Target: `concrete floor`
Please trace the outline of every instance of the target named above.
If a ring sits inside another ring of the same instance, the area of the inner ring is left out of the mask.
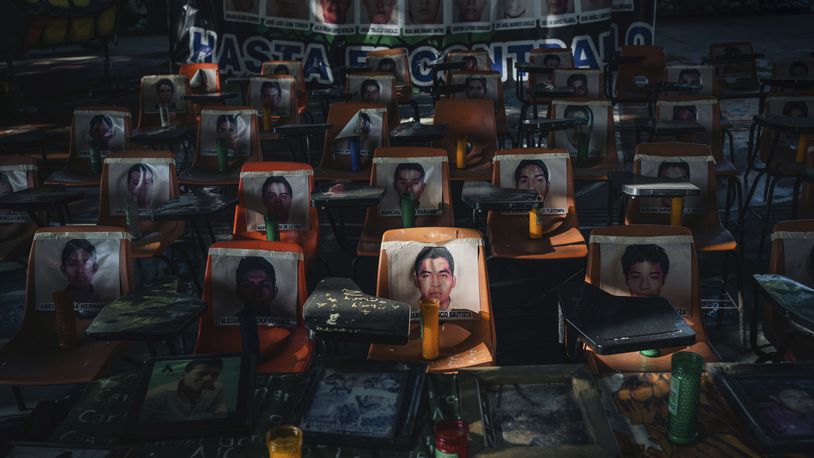
[[[79,105],[123,105],[137,111],[137,82],[140,75],[166,71],[166,39],[162,37],[121,38],[111,49],[113,85],[102,83],[103,62],[100,58],[81,49],[64,48],[54,53],[39,51],[16,63],[24,93],[34,95],[25,100],[32,118],[45,118],[68,124],[73,108]],[[512,262],[492,269],[490,279],[498,342],[497,362],[502,365],[557,363],[565,360],[557,340],[557,314],[556,285],[570,277],[581,278],[582,263],[528,263]],[[792,55],[806,55],[811,51],[814,35],[810,14],[675,20],[657,24],[657,43],[665,46],[670,62],[698,62],[706,53],[707,43],[721,41],[755,41],[756,52],[764,52],[768,57],[759,62],[761,72],[769,72],[771,60]],[[741,345],[736,311],[719,308],[732,304],[721,298],[719,285],[721,258],[703,255],[700,259],[707,331],[715,347],[727,361],[751,361],[755,356]],[[25,273],[21,265],[3,262],[0,266],[0,340],[12,337],[21,319]],[[735,122],[735,143],[738,168],[744,170],[748,124],[757,107],[756,99],[733,99],[722,101],[723,114]],[[320,250],[330,268],[309,273],[308,283],[312,288],[322,276],[348,276],[352,256],[339,248],[326,222],[322,220]],[[577,207],[585,235],[593,228],[605,224],[605,185],[588,185],[577,187]],[[754,273],[767,272],[767,261],[757,257],[757,239],[763,205],[759,188],[754,202],[755,214],[747,217],[745,262],[741,265],[745,278]],[[87,198],[72,210],[78,222],[94,223],[98,205],[98,190],[88,190]],[[57,399],[75,391],[75,387],[45,387],[25,390],[30,407],[37,399]],[[362,288],[372,292],[375,286],[375,260],[365,258],[359,262],[357,277]],[[773,222],[789,217],[790,182],[778,189]],[[213,220],[218,240],[228,240],[231,232],[231,215],[224,214]],[[0,419],[14,415],[16,408],[9,390],[0,389]],[[516,125],[519,108],[511,87],[506,89],[510,125]],[[351,234],[361,231],[362,214],[347,214],[348,227]],[[267,145],[266,159],[289,159],[279,145]],[[420,99],[422,115],[432,112],[431,98],[423,95]],[[137,358],[149,355],[144,345],[134,345],[129,354]],[[154,275],[161,266],[147,261],[144,269],[148,276]],[[466,224],[467,208],[455,208],[462,225]],[[119,361],[112,371],[133,370],[132,365]],[[194,328],[184,338],[189,349],[194,340]],[[195,254],[196,271],[201,273],[204,260]],[[184,272],[185,289],[192,292],[192,283]],[[735,282],[732,274],[726,286],[734,294]],[[620,135],[620,145],[632,143]],[[350,349],[361,356],[364,347]],[[746,290],[747,309],[752,300]],[[726,196],[721,188],[719,202]],[[196,253],[187,243],[188,252]],[[61,84],[52,84],[57,77]],[[320,113],[315,105],[311,111]]]

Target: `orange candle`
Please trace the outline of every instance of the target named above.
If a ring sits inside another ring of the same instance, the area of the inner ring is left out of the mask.
[[[529,238],[534,239],[541,239],[543,235],[542,232],[542,223],[539,217],[538,213],[538,209],[536,207],[529,210]]]
[[[465,168],[466,145],[467,141],[466,136],[461,135],[457,137],[456,152],[456,168],[461,169]]]
[[[266,434],[266,442],[269,454],[269,458],[300,458],[303,439],[303,431],[296,427],[287,425],[281,425],[269,429]]]
[[[804,134],[803,135],[799,135],[798,140],[796,155],[796,163],[801,164],[805,163],[808,146],[808,136]]]
[[[683,212],[683,197],[672,197],[671,209],[670,216],[670,224],[674,226],[680,226],[681,224]]]
[[[421,314],[421,329],[422,351],[422,357],[426,360],[433,360],[439,357],[439,315],[440,303],[438,299],[430,299],[428,300],[422,300],[420,304]]]
[[[272,120],[271,111],[267,106],[263,106],[263,130],[266,131],[270,131],[272,128]]]

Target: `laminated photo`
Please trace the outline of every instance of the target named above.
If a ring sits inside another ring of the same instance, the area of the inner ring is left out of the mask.
[[[502,84],[500,80],[500,74],[496,73],[483,74],[477,73],[453,73],[453,84],[460,84],[465,86],[464,92],[455,94],[455,98],[484,99],[492,99],[495,110],[498,110],[501,106],[499,98],[499,89],[498,85]]]
[[[495,30],[506,30],[515,29],[536,28],[537,24],[537,17],[535,7],[538,3],[536,0],[498,0],[492,3],[495,9],[493,16],[494,18],[494,26]]]
[[[219,141],[225,147],[229,157],[246,156],[251,155],[252,139],[251,125],[252,117],[257,113],[253,110],[237,110],[233,111],[211,110],[203,110],[201,114],[200,154],[204,156],[217,156],[217,150]]]
[[[224,19],[227,21],[252,23],[259,24],[265,13],[260,8],[265,6],[263,0],[223,0]]]
[[[355,137],[358,138],[361,156],[372,156],[373,152],[382,145],[383,131],[383,118],[387,109],[362,109],[352,116],[346,125],[337,135],[334,142],[334,155],[347,156],[350,154],[350,139]]]
[[[360,8],[359,29],[359,33],[371,35],[382,35],[399,36],[401,29],[402,19],[402,15],[404,8],[404,0],[359,0]]]
[[[753,77],[753,68],[754,64],[750,59],[742,62],[734,62],[717,64],[717,76],[726,77]],[[719,57],[736,58],[741,55],[750,54],[753,52],[751,45],[745,43],[743,44],[732,44],[724,46],[717,46],[712,48],[711,52],[713,59]]]
[[[108,174],[109,204],[109,214],[115,216],[124,215],[127,208],[134,203],[140,215],[150,215],[152,211],[170,199],[170,165],[174,163],[173,159],[153,158],[113,158],[106,161]]]
[[[308,432],[332,433],[353,436],[360,436],[378,438],[390,438],[395,435],[401,398],[400,394],[405,381],[405,374],[370,372],[341,372],[327,367],[313,394],[313,398],[300,423],[300,428]]]
[[[74,294],[74,308],[82,316],[91,316],[100,310],[107,303],[119,297],[121,293],[120,274],[120,243],[125,234],[117,232],[113,233],[96,232],[78,233],[40,233],[35,235],[35,258],[36,310],[41,311],[53,311],[55,306],[52,298],[53,292],[69,289]]]
[[[577,0],[580,6],[579,23],[588,23],[601,21],[610,19],[612,14],[613,0]]]
[[[303,77],[302,72],[302,65],[300,62],[288,61],[271,61],[267,62],[264,62],[261,67],[261,76],[278,75],[291,75],[299,86],[302,82]]]
[[[765,107],[765,112],[771,114],[775,114],[789,117],[802,118],[814,116],[814,97],[796,96],[770,96],[766,98]],[[798,138],[797,134],[787,133],[779,133],[778,146],[785,146],[792,149],[796,149]],[[768,137],[771,135],[764,130],[764,136]]]
[[[774,63],[774,67],[773,76],[779,78],[806,79],[814,78],[814,59],[793,59]]]
[[[615,240],[600,244],[601,271],[600,288],[613,295],[638,297],[659,296],[666,298],[682,316],[688,316],[690,307],[691,275],[692,238],[688,236],[658,236],[654,237],[609,237]]]
[[[300,230],[307,231],[311,228],[309,223],[310,209],[310,195],[309,176],[311,171],[296,171],[250,172],[241,173],[241,181],[243,185],[243,196],[245,205],[246,225],[248,231],[266,231],[265,215],[276,215],[280,230]]]
[[[567,214],[568,210],[567,179],[567,162],[569,158],[568,154],[554,153],[550,154],[528,155],[496,155],[494,160],[499,163],[500,175],[498,185],[504,188],[536,191],[543,201],[543,206],[538,209],[538,214],[555,215]]]
[[[814,288],[814,233],[810,232],[788,232],[783,235],[784,275],[793,279],[810,287]],[[773,239],[776,234],[772,234]]]
[[[313,24],[313,31],[333,35],[347,35],[356,33],[356,22],[355,17],[356,13],[353,0],[310,0]]]
[[[683,201],[683,214],[688,215],[706,215],[706,203],[708,194],[709,164],[715,160],[710,156],[690,156],[682,157],[676,156],[670,157],[643,155],[637,155],[634,160],[641,162],[641,176],[671,178],[692,183],[700,189],[700,194],[692,196],[684,196]],[[645,213],[670,214],[672,198],[668,197],[641,197],[640,212]]]
[[[0,166],[0,198],[8,194],[30,188],[28,178],[29,170],[33,170],[35,167],[29,164],[23,164],[19,165],[14,165]],[[7,209],[0,209],[0,224],[7,224],[24,223],[28,222],[30,218],[27,212],[17,212]]]
[[[442,167],[447,157],[426,157],[404,158],[383,157],[374,159],[374,164],[376,168],[376,186],[385,188],[385,194],[378,208],[379,214],[385,216],[401,216],[400,200],[403,195],[410,193],[416,198],[416,216],[434,215],[442,213],[443,193],[443,186]]]
[[[572,129],[556,131],[554,137],[556,146],[567,150],[572,158],[576,159],[580,141],[588,141],[588,159],[595,162],[600,160],[604,154],[607,142],[608,120],[607,110],[609,105],[605,102],[580,102],[560,100],[554,100],[553,104],[555,108],[556,119],[586,119],[588,124]]]
[[[166,423],[223,419],[235,416],[238,409],[238,404],[240,384],[241,360],[240,356],[221,357],[213,356],[208,358],[196,358],[159,361],[153,367],[138,419],[138,424]],[[196,402],[190,402],[191,397]]]
[[[491,16],[492,10],[492,2],[497,0],[452,0],[452,14],[451,29],[452,33],[461,33],[482,32],[491,31],[492,27],[492,20]]]
[[[296,91],[296,83],[293,77],[283,78],[278,78],[262,77],[251,77],[249,81],[247,105],[254,107],[261,119],[267,112],[273,117],[287,118],[291,115],[291,97]]]
[[[535,65],[553,69],[562,68],[567,69],[573,67],[573,56],[569,50],[564,49],[561,51],[555,51],[543,53],[535,53],[531,54],[532,63]]]
[[[665,101],[661,101],[657,103],[657,115],[659,120],[688,121],[694,121],[704,127],[706,131],[695,134],[695,141],[699,143],[710,144],[714,141],[712,137],[714,125],[713,109],[718,100],[705,99],[707,100]]]
[[[182,75],[166,74],[168,75],[151,75],[142,77],[142,109],[144,113],[158,114],[160,105],[166,104],[170,113],[186,112],[187,108],[187,103],[181,98],[186,94],[187,78]]]
[[[697,84],[703,86],[699,93],[706,95],[713,95],[714,83],[714,67],[710,65],[702,65],[700,66],[669,66],[666,68],[667,74],[667,81],[688,84]]]
[[[559,27],[576,24],[579,20],[576,11],[575,2],[580,0],[538,0],[541,5],[541,10],[540,27]]]
[[[279,326],[291,328],[297,326],[297,305],[298,263],[301,253],[277,252],[259,250],[216,248],[209,251],[211,266],[211,287],[213,302],[213,313],[216,326],[239,326],[241,319],[254,319],[259,326]]]
[[[466,71],[491,70],[488,53],[482,50],[474,50],[472,51],[460,51],[450,52],[447,57],[447,61],[451,63],[464,61],[467,65],[461,70]]]
[[[352,95],[352,100],[368,103],[374,103],[384,105],[388,107],[394,105],[394,99],[395,95],[392,90],[394,86],[395,76],[389,75],[349,74],[347,77],[347,92]]]
[[[449,13],[445,13],[445,2],[441,0],[404,0],[406,3],[406,13],[404,21],[404,35],[442,35],[446,33],[446,18]]]
[[[388,73],[394,76],[397,85],[403,85],[409,77],[409,69],[404,66],[405,61],[399,56],[395,55],[391,56],[372,56],[368,55],[366,58],[366,65],[369,70],[375,72]],[[352,73],[348,77],[354,76]]]
[[[311,24],[310,17],[309,2],[301,0],[266,0],[266,16],[265,25],[272,27],[283,29],[303,30],[305,31],[310,30]]]
[[[558,69],[554,71],[554,86],[558,86],[573,88],[575,97],[599,97],[603,88],[600,87],[600,80],[602,73],[598,70],[580,70]]]
[[[384,242],[381,248],[386,251],[387,256],[390,293],[390,298],[411,304],[411,319],[416,320],[420,318],[419,305],[422,299],[438,299],[440,303],[439,319],[477,319],[480,311],[480,288],[478,278],[478,258],[479,240],[471,239],[458,239],[438,244],[415,242]]]
[[[101,157],[106,157],[112,152],[124,151],[126,143],[125,129],[129,122],[129,113],[117,111],[103,111],[75,110],[73,119],[74,147],[78,157],[88,157],[90,148],[100,152]]]
[[[814,380],[808,377],[800,376],[795,377],[765,376],[743,376],[735,378],[745,395],[744,404],[755,413],[756,419],[762,430],[771,438],[777,440],[791,440],[810,441],[814,436]]]

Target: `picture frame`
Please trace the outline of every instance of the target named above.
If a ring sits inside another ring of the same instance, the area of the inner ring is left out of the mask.
[[[469,454],[481,456],[524,457],[545,456],[620,456],[619,448],[600,399],[598,391],[587,365],[551,365],[547,366],[515,366],[461,369],[458,375],[458,387],[461,406],[461,417],[469,425],[470,433]],[[501,404],[510,414],[501,416]],[[544,403],[535,407],[535,397]],[[544,409],[552,409],[557,415],[552,415]],[[522,407],[531,407],[525,414]],[[521,421],[528,414],[529,422]],[[513,403],[513,397],[519,402]]]
[[[421,401],[428,364],[419,362],[380,362],[351,360],[334,357],[322,357],[316,361],[308,376],[302,398],[288,422],[302,428],[306,443],[381,449],[408,450],[414,447],[416,439],[416,419]]]
[[[810,376],[814,368],[813,364],[790,363],[770,364],[709,364],[707,370],[712,374],[715,381],[725,394],[733,410],[744,422],[763,451],[782,452],[810,452],[814,446],[814,379]],[[799,415],[789,409],[789,403],[795,409],[808,411]]]
[[[218,354],[177,356],[153,358],[146,362],[140,375],[132,407],[127,416],[123,439],[131,441],[154,439],[172,439],[188,437],[215,436],[250,433],[252,413],[251,395],[254,391],[255,368],[254,355],[245,353],[241,354]],[[185,397],[184,389],[201,391],[191,412],[182,410],[190,403],[184,403]]]
[[[132,452],[129,448],[113,447],[100,447],[92,445],[76,445],[70,444],[26,442],[19,442],[13,441],[5,447],[0,447],[0,455],[11,458],[33,458],[60,457],[66,452],[71,453],[70,457],[77,458],[127,458],[132,456]]]

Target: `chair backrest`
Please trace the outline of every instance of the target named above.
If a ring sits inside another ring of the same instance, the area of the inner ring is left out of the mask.
[[[516,148],[507,150],[498,150],[494,157],[492,184],[504,188],[532,190],[543,196],[543,207],[537,211],[549,215],[563,215],[575,210],[573,174],[570,160],[570,156],[566,150],[562,149],[528,148]]]
[[[262,151],[260,146],[257,113],[253,108],[242,106],[225,106],[221,107],[210,107],[201,111],[201,118],[197,136],[197,144],[193,167],[208,170],[218,170],[217,148],[219,139],[226,142],[230,163],[256,162],[262,160]]]
[[[791,59],[785,59],[774,63],[773,66],[772,76],[776,78],[814,78],[814,59],[810,58],[793,58]]]
[[[671,143],[640,143],[635,150],[633,170],[636,174],[653,177],[683,178],[700,188],[700,195],[684,197],[684,225],[691,228],[700,228],[719,227],[721,223],[717,208],[715,162],[708,145],[675,142]],[[626,213],[628,220],[632,223],[669,224],[670,198],[637,198],[629,201]]]
[[[412,94],[412,82],[407,48],[394,48],[392,49],[385,49],[375,50],[368,52],[366,62],[367,68],[376,72],[390,72],[396,77],[396,88],[401,93]]]
[[[371,223],[373,219],[401,217],[400,200],[402,194],[412,193],[418,201],[416,208],[416,226],[422,226],[422,217],[443,215],[450,226],[454,226],[454,220],[451,202],[451,191],[449,173],[449,164],[446,151],[437,148],[415,147],[390,147],[377,149],[374,154],[370,185],[385,188],[385,194],[381,202],[368,210],[365,224]],[[439,221],[434,218],[435,224]]]
[[[480,71],[485,70],[487,71],[492,69],[492,63],[487,50],[481,49],[477,50],[453,50],[448,52],[446,56],[446,62],[449,63],[461,62],[462,61],[467,63],[467,66],[461,70],[449,70],[446,72],[445,81],[450,82],[453,74],[460,71]]]
[[[10,193],[34,187],[38,185],[38,171],[35,158],[19,155],[2,155],[0,158],[0,197]],[[16,233],[16,229],[19,225],[30,222],[30,218],[27,212],[23,212],[7,210],[0,210],[0,241],[4,240],[10,235]]]
[[[783,91],[785,92],[768,95],[765,99],[764,112],[767,114],[773,114],[794,117],[810,117],[814,116],[814,91]],[[762,129],[758,150],[762,161],[767,161],[772,141],[774,135],[780,135],[777,146],[780,148],[784,147],[788,148],[797,144],[798,138],[795,134],[778,133],[770,129]],[[809,151],[812,147],[810,143]]]
[[[253,241],[228,241],[215,243],[210,247],[206,265],[203,299],[209,306],[200,319],[195,353],[243,352],[240,329],[240,317],[253,315],[257,321],[260,353],[266,355],[278,349],[294,328],[303,326],[302,307],[307,297],[307,293],[302,249],[297,244],[285,242]]]
[[[697,335],[697,341],[706,341],[700,308],[699,277],[695,247],[690,230],[684,227],[653,225],[629,225],[599,228],[592,230],[589,242],[585,281],[612,294],[621,296],[658,295],[666,298],[693,327]]]
[[[261,66],[261,76],[275,75],[290,75],[295,78],[297,85],[297,93],[298,107],[299,111],[304,111],[308,105],[308,93],[305,82],[304,76],[303,63],[299,61],[274,60],[263,62]]]
[[[299,119],[297,106],[296,81],[291,75],[269,75],[271,76],[250,77],[245,100],[247,105],[253,107],[265,121],[266,111],[273,119],[278,118],[276,124],[290,124],[297,123]]]
[[[492,100],[497,124],[501,125],[506,123],[506,115],[504,93],[504,89],[501,79],[500,73],[495,71],[475,71],[471,72],[458,72],[453,75],[452,84],[462,84],[466,86],[466,91],[462,93],[456,93],[454,98],[481,99],[488,99]]]
[[[217,93],[221,91],[221,87],[219,65],[216,63],[186,63],[179,66],[179,74],[186,76],[189,82],[190,89],[194,93],[204,94],[211,93]]]
[[[140,103],[138,127],[143,129],[157,127],[161,125],[159,105],[167,104],[169,109],[170,123],[176,125],[185,125],[190,123],[192,118],[192,109],[191,104],[183,99],[184,95],[190,94],[189,82],[186,76],[175,74],[166,74],[162,75],[149,75],[141,77]]]
[[[68,289],[74,292],[74,300],[81,331],[89,325],[92,317],[107,303],[129,292],[133,286],[130,236],[121,228],[102,226],[64,226],[43,228],[37,231],[32,242],[28,265],[25,304],[25,312],[19,334],[35,335],[39,332],[44,340],[55,339],[55,321],[52,294],[57,291]]]
[[[769,266],[769,272],[786,276],[814,288],[814,219],[806,220],[782,221],[774,225],[771,237],[772,242]]]
[[[694,135],[695,142],[709,145],[716,160],[720,161],[724,160],[720,105],[716,96],[675,96],[673,97],[663,97],[656,103],[656,118],[663,121],[678,120],[686,120],[695,121],[706,129],[703,132]]]
[[[715,67],[711,65],[674,65],[666,67],[665,81],[692,84],[700,84],[702,87],[698,94],[705,95],[714,96],[718,94],[717,85],[717,80],[715,77]]]
[[[487,99],[443,99],[436,102],[434,118],[434,125],[447,125],[446,137],[434,142],[433,146],[447,151],[450,162],[454,164],[456,160],[457,139],[463,135],[473,148],[473,154],[478,155],[477,164],[490,164],[497,148],[497,133],[495,113],[492,100]],[[471,165],[476,165],[473,161]]]
[[[537,83],[549,82],[553,83],[554,77],[553,71],[558,68],[565,69],[573,69],[573,54],[571,48],[534,48],[530,53],[530,63],[541,66],[547,67],[552,69],[550,73],[530,73],[528,79],[529,85],[533,87]]]
[[[311,194],[314,182],[312,166],[296,162],[252,162],[244,165],[241,171],[238,189],[238,203],[236,208],[233,229],[233,234],[256,233],[257,238],[265,240],[265,215],[269,213],[280,215],[278,222],[280,231],[309,231],[317,229],[316,211],[311,204]],[[268,188],[268,198],[264,197]]]
[[[128,109],[117,107],[88,107],[75,109],[73,116],[70,136],[68,168],[81,173],[91,174],[89,151],[91,147],[99,151],[101,156],[105,157],[113,152],[124,151],[130,134],[131,122],[130,113]]]
[[[574,87],[574,96],[578,98],[584,97],[595,98],[604,98],[604,84],[602,71],[589,69],[558,69],[554,71],[553,84],[556,86]]]
[[[172,152],[146,150],[146,151],[115,153],[104,161],[100,185],[100,198],[98,224],[119,227],[126,227],[125,210],[133,199],[140,215],[149,215],[153,210],[169,200],[179,196],[175,163]],[[160,224],[147,219],[142,219],[138,222],[143,232],[153,232]]]
[[[749,42],[728,42],[724,43],[713,43],[709,45],[709,56],[710,60],[721,57],[736,57],[739,55],[750,54],[754,54],[753,45]],[[757,72],[755,59],[751,59],[743,62],[727,63],[716,64],[716,76],[724,78],[729,77],[756,77]]]
[[[622,102],[642,102],[648,100],[648,91],[636,83],[641,77],[645,77],[648,83],[655,83],[663,81],[666,63],[666,57],[662,46],[648,45],[635,45],[633,46],[621,46],[620,51],[620,57],[642,57],[646,59],[639,63],[620,63],[617,69],[614,98]]]
[[[379,259],[376,296],[402,301],[411,304],[413,320],[418,318],[417,310],[422,297],[439,299],[442,308],[441,319],[450,320],[473,334],[477,334],[490,349],[494,351],[495,339],[494,323],[492,316],[485,248],[479,231],[474,229],[432,227],[389,230],[383,235]]]
[[[392,73],[376,72],[349,73],[345,79],[345,92],[352,95],[351,100],[364,103],[371,103],[380,104],[386,106],[388,111],[388,121],[389,125],[395,126],[400,123],[398,105],[398,98],[396,90],[396,78]]]
[[[349,154],[348,145],[345,135],[359,128],[360,114],[366,114],[370,120],[369,145],[361,145],[362,149],[363,162],[369,162],[376,148],[389,146],[389,133],[387,109],[384,105],[358,102],[338,102],[330,105],[326,122],[332,127],[326,129],[323,153],[320,164],[320,168],[326,168],[336,170],[351,170],[351,162]],[[378,145],[375,140],[379,140]],[[374,145],[371,149],[370,145]]]
[[[590,165],[601,163],[613,163],[618,162],[615,133],[611,103],[606,100],[575,100],[555,99],[552,103],[552,119],[588,118],[588,125],[583,127],[590,136],[588,147],[588,160]],[[579,129],[568,129],[554,132],[550,138],[550,144],[555,147],[562,148],[569,152],[572,159],[577,157],[578,135],[582,135]]]

